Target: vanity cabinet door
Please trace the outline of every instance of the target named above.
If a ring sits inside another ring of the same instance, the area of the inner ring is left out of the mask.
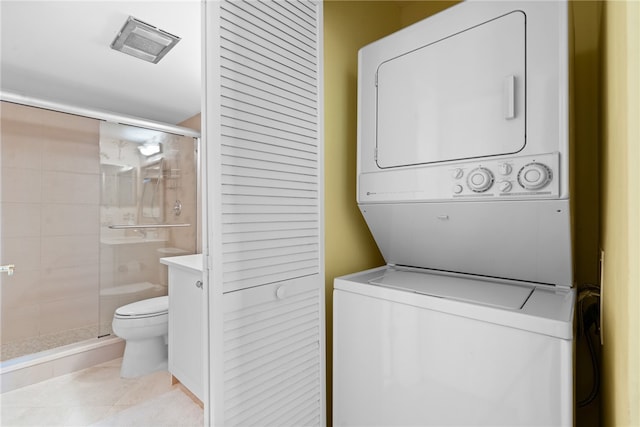
[[[185,269],[170,266],[169,271],[169,358],[169,371],[176,378],[199,399],[203,402],[203,384],[202,377],[203,371],[202,344],[203,340],[202,319],[202,310],[203,298],[201,274]]]

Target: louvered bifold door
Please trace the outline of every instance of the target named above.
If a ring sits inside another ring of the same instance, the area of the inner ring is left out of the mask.
[[[207,147],[208,223],[211,378],[212,423],[248,426],[324,425],[324,311],[322,111],[322,3],[313,1],[248,1],[209,1],[205,3],[206,107],[205,135]]]

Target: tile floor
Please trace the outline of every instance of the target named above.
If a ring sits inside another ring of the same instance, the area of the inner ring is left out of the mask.
[[[132,379],[122,379],[119,375],[121,359],[116,359],[102,364],[5,393],[0,394],[0,423],[3,427],[16,426],[46,427],[51,426],[93,426],[178,427],[203,426],[203,410],[195,403],[176,385],[172,386],[169,372],[157,372],[143,377]]]

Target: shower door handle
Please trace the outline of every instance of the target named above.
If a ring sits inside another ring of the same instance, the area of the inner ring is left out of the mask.
[[[15,266],[14,264],[6,264],[8,265],[4,265],[0,266],[0,273],[6,273],[10,276],[12,276],[14,274]]]

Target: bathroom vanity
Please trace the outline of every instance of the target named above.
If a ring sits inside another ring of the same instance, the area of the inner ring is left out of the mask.
[[[201,254],[160,258],[160,262],[168,266],[168,289],[169,299],[168,322],[168,368],[170,373],[202,402],[204,396],[203,389],[203,305],[204,301],[202,283],[203,260]]]

